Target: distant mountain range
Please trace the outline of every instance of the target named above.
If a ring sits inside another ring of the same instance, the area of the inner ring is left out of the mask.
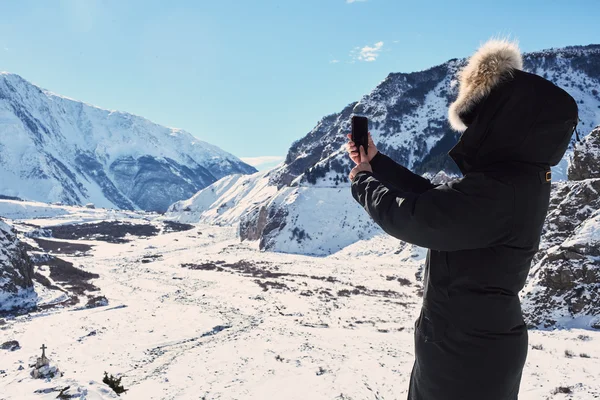
[[[128,113],[106,110],[48,92],[14,74],[0,72],[0,196],[47,202],[59,202],[70,205],[93,203],[97,206],[125,209],[140,209],[150,211],[164,211],[174,202],[187,198],[226,175],[237,173],[255,173],[255,169],[234,156],[181,130],[162,126]]]
[[[328,255],[354,242],[382,232],[369,222],[364,213],[352,198],[348,186],[348,173],[352,167],[345,151],[346,135],[350,130],[349,120],[352,113],[366,114],[370,121],[370,129],[379,150],[416,172],[430,176],[440,173],[440,179],[459,173],[454,163],[446,154],[460,136],[451,129],[447,121],[447,108],[457,93],[456,73],[465,63],[466,59],[454,59],[424,71],[412,73],[391,73],[370,94],[344,108],[341,112],[324,117],[306,136],[293,143],[283,164],[271,170],[248,176],[235,175],[228,177],[201,191],[189,200],[178,202],[170,208],[171,217],[187,221],[200,221],[221,224],[239,224],[241,239],[260,240],[260,248],[277,251],[319,255]],[[600,123],[600,44],[547,50],[524,54],[525,69],[545,77],[567,90],[578,102],[581,121],[577,130],[584,136]],[[555,179],[566,179],[571,149],[560,164],[553,169]]]

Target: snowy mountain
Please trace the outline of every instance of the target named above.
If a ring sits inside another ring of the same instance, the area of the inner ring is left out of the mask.
[[[463,61],[453,60],[431,72],[391,75],[372,93],[337,116],[325,118],[309,135],[293,145],[286,161],[274,169],[249,175],[234,172],[170,207],[166,216],[134,210],[97,209],[0,198],[0,271],[0,398],[35,399],[76,398],[94,400],[120,398],[101,381],[105,371],[120,378],[128,392],[122,398],[149,399],[194,398],[217,399],[291,399],[405,399],[413,361],[414,324],[422,302],[424,249],[402,243],[378,229],[350,195],[346,176],[349,166],[343,148],[348,117],[354,108],[368,108],[375,125],[372,130],[381,150],[441,183],[456,173],[443,154],[455,138],[445,123],[445,108],[454,89],[451,76]],[[524,400],[558,398],[597,399],[600,395],[599,368],[600,312],[600,131],[599,127],[574,146],[556,172],[569,179],[553,182],[551,203],[538,254],[522,296],[524,316],[531,328],[520,397]],[[528,54],[528,65],[560,82],[577,98],[581,109],[580,133],[585,134],[599,118],[600,45]],[[58,140],[48,124],[39,143],[50,143],[38,166],[63,154],[55,147],[73,137]],[[43,344],[51,365],[64,373],[40,380],[32,377]],[[0,113],[0,124],[18,119],[41,127],[42,110],[34,117],[14,111]],[[93,171],[79,166],[69,177],[91,193]],[[63,191],[63,181],[48,173],[57,163],[42,171]],[[119,153],[117,145],[102,162],[110,166]],[[104,172],[119,192],[113,167]],[[62,128],[71,120],[51,110]],[[135,145],[122,146],[137,164]],[[133,126],[131,140],[148,130]],[[116,175],[132,177],[131,170],[123,166]],[[81,104],[86,113],[109,113]],[[85,148],[85,139],[64,149]],[[1,309],[8,299],[20,308]],[[150,163],[170,162],[161,154]],[[154,131],[160,144],[172,143]],[[174,162],[168,170],[181,177]],[[37,185],[43,181],[34,175],[30,181]],[[20,191],[1,194],[25,197]],[[14,142],[8,155],[18,154]],[[16,141],[37,150],[29,141]],[[98,193],[111,202],[98,185]]]
[[[247,176],[235,175],[223,179],[201,191],[189,200],[178,202],[171,206],[167,213],[168,217],[178,221],[192,223],[200,221],[220,225],[239,224],[238,232],[242,240],[259,240],[260,248],[296,254],[317,255],[331,254],[359,240],[370,238],[382,231],[369,221],[369,217],[353,202],[347,201],[348,192],[346,187],[316,188],[301,186],[278,188],[270,183],[272,172],[263,172]]]
[[[259,239],[261,248],[276,251],[318,255],[330,254],[359,240],[381,232],[364,218],[364,213],[352,198],[348,189],[348,176],[351,166],[344,147],[350,127],[350,116],[354,113],[366,115],[370,121],[370,130],[379,150],[418,173],[431,176],[440,173],[440,180],[459,173],[455,165],[447,155],[448,150],[457,142],[458,134],[450,129],[447,119],[447,110],[457,91],[456,73],[467,61],[454,59],[422,72],[408,73],[392,73],[371,92],[358,102],[350,104],[339,113],[325,117],[304,137],[292,144],[284,163],[269,171],[242,178],[233,178],[202,191],[191,199],[174,204],[169,211],[172,218],[222,224],[239,223],[241,239]],[[578,102],[580,114],[579,132],[584,134],[600,123],[600,44],[548,50],[524,54],[525,69],[546,77],[568,91]],[[554,179],[565,179],[570,150],[561,164],[554,168]],[[265,188],[262,192],[246,189],[255,185]]]
[[[357,113],[369,117],[370,128],[379,150],[418,173],[435,173],[442,169],[455,173],[459,172],[454,163],[447,155],[447,151],[457,142],[458,134],[450,129],[447,120],[447,108],[456,95],[457,86],[456,73],[467,61],[454,59],[425,71],[410,73],[392,73],[371,92],[356,103],[352,103],[339,113],[325,117],[303,138],[293,143],[287,155],[285,163],[278,173],[277,185],[286,185],[292,182],[320,186],[331,186],[346,180],[350,165],[342,147],[350,130],[350,114]],[[578,102],[581,122],[578,129],[586,134],[600,122],[600,45],[591,45],[584,47],[570,47],[524,54],[524,69],[545,77],[568,91]],[[566,177],[566,163],[553,171],[555,176]]]
[[[126,113],[102,109],[48,92],[13,74],[0,73],[0,195],[47,202],[61,202],[67,204],[84,204],[90,202],[102,207],[164,211],[173,202],[190,197],[199,190],[231,173],[252,173],[257,171],[232,155],[181,130],[157,125],[143,118]]]

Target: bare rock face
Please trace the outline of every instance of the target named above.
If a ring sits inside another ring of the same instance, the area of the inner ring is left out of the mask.
[[[578,144],[574,147],[573,158],[571,161],[568,171],[568,176],[570,180],[580,180],[596,178],[600,178],[600,126],[599,126],[583,139],[582,143]]]
[[[285,208],[275,207],[271,207],[268,212],[268,219],[262,231],[261,238],[259,244],[259,248],[262,250],[270,250],[274,247],[274,243],[277,237],[277,234],[285,227],[288,214],[287,210]]]
[[[0,297],[3,301],[0,302],[0,310],[5,304],[9,304],[7,300],[13,295],[16,295],[20,290],[32,287],[33,265],[22,243],[17,238],[16,232],[12,226],[0,219]]]
[[[596,129],[577,146],[569,170],[570,181],[554,183],[552,188],[551,201],[539,251],[535,256],[528,283],[523,292],[523,310],[526,320],[530,326],[549,327],[568,325],[575,318],[593,328],[600,329],[600,129]]]
[[[259,205],[240,218],[239,231],[241,241],[248,240],[252,241],[260,239],[263,231],[267,223],[267,207],[263,205]]]

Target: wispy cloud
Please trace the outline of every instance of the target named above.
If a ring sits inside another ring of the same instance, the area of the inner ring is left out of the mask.
[[[341,60],[334,59],[329,62],[332,64],[339,63],[340,61]]]
[[[258,156],[256,157],[240,157],[241,160],[246,163],[250,165],[255,167],[260,166],[266,164],[271,164],[279,162],[283,160],[284,160],[284,156]]]
[[[349,4],[355,3],[358,2],[364,2],[368,0],[346,0],[346,3]]]
[[[354,59],[361,61],[370,62],[376,61],[381,52],[384,45],[384,41],[380,41],[371,46],[365,46],[361,48],[359,47],[355,48],[351,53]]]

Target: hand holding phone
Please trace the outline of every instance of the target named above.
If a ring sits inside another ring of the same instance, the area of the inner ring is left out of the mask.
[[[353,121],[352,126],[353,128],[352,133],[347,134],[349,141],[346,146],[347,151],[351,159],[355,164],[359,164],[361,161],[366,162],[370,162],[375,156],[378,152],[378,151],[368,130],[368,122],[367,118],[363,117],[358,117],[366,119],[366,127],[361,128],[359,123],[357,123],[356,129]],[[359,150],[360,149],[359,144],[355,142],[355,139],[366,141],[366,145],[364,145],[365,152],[368,158],[367,160],[361,160]],[[366,129],[366,135],[363,131],[362,135],[360,132],[363,129]],[[361,135],[366,138],[367,139],[361,138]]]
[[[351,138],[358,150],[362,145],[367,155],[368,153],[368,120],[366,117],[358,116],[352,116],[351,123]]]

